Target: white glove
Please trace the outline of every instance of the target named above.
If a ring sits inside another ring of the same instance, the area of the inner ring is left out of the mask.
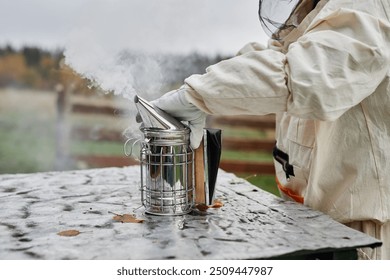
[[[206,114],[194,105],[187,100],[185,87],[180,89],[171,91],[165,94],[159,98],[150,102],[154,105],[159,108],[175,118],[180,121],[187,121],[190,129],[190,139],[191,147],[195,149],[198,148],[202,140],[203,134],[203,129],[205,126],[206,118]]]

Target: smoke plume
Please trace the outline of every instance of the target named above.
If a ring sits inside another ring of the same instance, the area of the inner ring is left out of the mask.
[[[244,44],[253,39],[254,30],[260,28],[257,17],[257,1],[217,0],[163,0],[134,0],[130,1],[120,0],[96,0],[86,8],[75,28],[69,35],[65,50],[65,62],[78,73],[103,90],[130,100],[137,94],[148,100],[152,100],[162,95],[172,85],[175,80],[171,75],[191,75],[202,70],[189,67],[190,61],[186,60],[184,56],[195,52],[202,55],[232,55]],[[128,132],[132,133],[139,126],[130,124]],[[185,77],[176,78],[179,82],[174,83],[177,88]],[[242,21],[243,17],[250,20]],[[135,105],[130,110],[135,111]]]
[[[161,57],[168,55],[183,55],[193,52],[210,55],[220,54],[225,55],[234,53],[246,42],[253,39],[253,30],[260,28],[257,18],[257,2],[230,0],[163,0],[134,0],[130,1],[118,0],[96,0],[86,8],[75,28],[70,34],[65,51],[66,63],[72,67],[75,71],[103,89],[131,99],[137,92],[147,98],[155,98],[162,94],[161,90],[170,79],[170,73],[164,70],[174,67],[168,65],[170,61]],[[251,20],[243,22],[242,18],[246,13]],[[173,65],[177,68],[181,65]]]

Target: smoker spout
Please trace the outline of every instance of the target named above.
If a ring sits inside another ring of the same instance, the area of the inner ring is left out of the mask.
[[[159,128],[166,130],[181,130],[186,129],[186,126],[162,110],[154,106],[150,103],[144,99],[137,95],[136,95],[134,99],[135,104],[140,115],[142,119],[144,127],[148,127]]]

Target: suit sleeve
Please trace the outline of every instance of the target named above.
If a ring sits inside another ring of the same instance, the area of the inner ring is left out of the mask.
[[[286,54],[271,49],[250,51],[238,56],[209,67],[204,75],[193,75],[184,81],[189,87],[188,95],[191,102],[209,114],[230,115],[248,114],[261,115],[271,113],[287,112],[292,115],[309,119],[332,120],[337,119],[346,111],[360,102],[374,91],[383,79],[387,72],[389,63],[390,30],[388,24],[366,13],[345,9],[341,9],[316,19],[303,36],[290,45]]]

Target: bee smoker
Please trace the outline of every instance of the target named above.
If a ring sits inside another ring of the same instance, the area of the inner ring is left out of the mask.
[[[205,137],[201,147],[195,151],[190,147],[190,129],[182,123],[137,95],[134,100],[139,113],[142,119],[143,125],[140,129],[143,133],[143,138],[141,142],[140,160],[141,170],[141,199],[146,213],[158,215],[181,215],[189,213],[196,203],[212,204],[211,203],[214,192],[215,181],[219,163],[220,147],[216,157],[209,157],[204,147],[208,147],[207,143],[213,143],[216,141],[211,141],[207,131],[204,129]],[[209,165],[208,158],[213,159],[212,169],[204,167]],[[220,144],[220,132],[218,141]]]
[[[190,129],[186,126],[169,115],[155,107],[137,95],[134,101],[143,122],[141,129],[143,133],[143,139],[141,142],[140,161],[141,169],[141,199],[147,213],[159,215],[180,215],[185,214],[191,211],[194,204],[194,188],[195,184],[194,171],[194,152],[190,145]]]

